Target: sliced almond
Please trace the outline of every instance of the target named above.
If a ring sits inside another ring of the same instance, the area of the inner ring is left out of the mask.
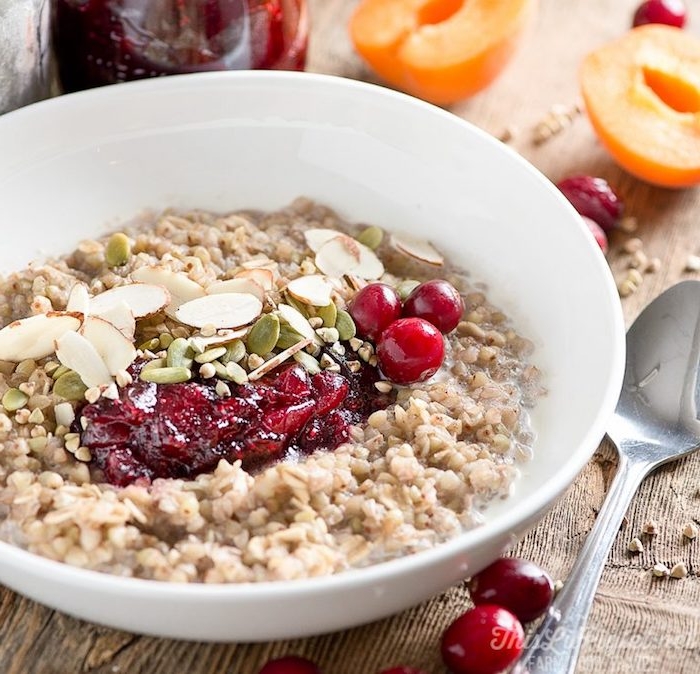
[[[95,348],[107,367],[110,374],[115,376],[120,370],[125,370],[132,364],[136,357],[136,350],[132,342],[113,324],[102,318],[93,316],[87,318],[84,322],[80,332]]]
[[[274,283],[274,275],[271,269],[263,268],[253,268],[251,269],[245,269],[235,274],[234,278],[252,280],[261,286],[264,290],[269,291],[273,289]]]
[[[352,238],[345,235],[336,233],[335,237],[325,242],[318,250],[315,257],[315,264],[320,271],[328,276],[335,277],[339,277],[352,272],[359,266],[361,257],[360,244]]]
[[[352,274],[363,279],[372,280],[378,279],[385,273],[384,265],[374,251],[364,244],[357,242],[360,254],[359,264],[352,270]]]
[[[265,288],[259,283],[251,278],[237,278],[221,281],[217,281],[206,287],[206,294],[235,293],[248,293],[254,295],[262,302],[264,302],[266,293]]]
[[[83,283],[79,282],[72,286],[67,300],[66,311],[71,312],[76,312],[82,314],[85,318],[89,314],[90,300],[87,285]]]
[[[90,304],[90,314],[101,316],[106,312],[112,309],[115,305],[125,302],[136,319],[150,316],[164,309],[171,302],[171,296],[168,290],[162,285],[145,283],[134,283],[116,287],[99,294],[92,298]]]
[[[257,318],[262,311],[262,302],[256,297],[249,293],[223,293],[204,296],[185,303],[176,311],[176,320],[193,327],[201,328],[208,324],[218,329],[223,328],[236,328],[248,324]]]
[[[122,332],[125,337],[131,341],[134,340],[136,324],[134,315],[129,306],[126,302],[120,301],[99,314],[99,317],[109,322]]]
[[[313,340],[309,339],[305,339],[291,346],[285,350],[277,354],[249,373],[248,378],[249,381],[254,381],[260,378],[303,349],[311,344]]]
[[[325,228],[313,228],[305,231],[304,234],[308,247],[314,252],[318,252],[323,245],[340,234],[341,233],[336,230]]]
[[[408,256],[434,266],[442,266],[444,263],[444,258],[428,241],[405,234],[392,234],[391,239],[392,245],[400,252]]]
[[[28,359],[41,359],[55,352],[55,341],[69,332],[75,332],[80,328],[82,321],[82,315],[77,313],[61,312],[49,312],[14,321],[0,330],[0,360],[12,362],[18,362]]]
[[[299,277],[289,282],[286,289],[296,299],[307,304],[322,307],[329,305],[331,301],[331,295],[333,288],[323,275],[310,275]]]
[[[67,332],[56,341],[56,356],[61,363],[78,374],[88,388],[104,386],[111,384],[113,380],[105,363],[96,349],[86,337],[76,332]]]
[[[138,282],[163,286],[170,293],[171,299],[165,310],[168,315],[174,318],[177,308],[186,302],[205,296],[205,291],[202,286],[191,279],[185,274],[157,267],[141,267],[132,272],[131,278]]]
[[[315,344],[323,345],[322,341],[303,314],[293,307],[282,302],[277,308],[278,314],[293,330],[306,339],[311,339]]]

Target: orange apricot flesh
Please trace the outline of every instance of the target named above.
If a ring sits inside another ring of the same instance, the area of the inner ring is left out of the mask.
[[[594,51],[585,58],[580,73],[581,89],[590,121],[601,142],[620,166],[640,179],[659,186],[679,188],[700,183],[700,40],[678,28],[650,24],[633,29],[619,39]]]
[[[520,36],[535,12],[537,0],[361,0],[351,19],[349,29],[355,48],[377,74],[390,84],[409,93],[437,104],[450,104],[468,97],[488,86],[506,66],[517,48]]]

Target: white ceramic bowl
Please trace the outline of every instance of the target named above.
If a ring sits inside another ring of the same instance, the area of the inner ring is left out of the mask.
[[[172,77],[100,89],[47,101],[0,117],[0,190],[1,218],[0,273],[20,267],[44,251],[67,252],[82,238],[93,236],[148,207],[198,207],[221,210],[243,207],[276,208],[302,194],[327,203],[349,219],[426,235],[489,286],[491,295],[537,345],[535,360],[544,372],[549,393],[537,406],[533,420],[538,433],[534,460],[526,466],[511,498],[490,508],[486,524],[432,550],[366,568],[318,579],[244,585],[188,586],[115,577],[52,562],[3,543],[0,547],[0,581],[22,594],[80,618],[135,632],[200,640],[264,640],[300,636],[344,628],[394,613],[429,597],[484,567],[533,526],[573,480],[601,440],[621,385],[624,356],[624,328],[616,290],[604,258],[576,214],[550,182],[516,154],[473,126],[442,110],[393,91],[348,80],[308,74],[243,72]]]

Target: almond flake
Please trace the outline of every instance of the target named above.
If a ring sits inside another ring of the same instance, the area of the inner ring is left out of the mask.
[[[324,307],[329,305],[331,301],[332,286],[326,280],[324,276],[318,275],[308,275],[299,277],[289,282],[287,289],[293,297],[304,303],[320,307]]]
[[[94,296],[90,303],[90,314],[101,316],[105,312],[113,309],[115,305],[125,302],[136,319],[150,316],[164,309],[171,301],[171,296],[168,290],[161,285],[142,283],[134,283],[116,287]]]
[[[272,291],[274,284],[274,274],[270,269],[262,268],[254,268],[250,269],[245,269],[235,274],[234,279],[250,280],[258,284],[266,291]]]
[[[0,330],[0,360],[12,362],[18,362],[28,359],[41,359],[55,352],[55,342],[68,332],[75,332],[80,328],[82,321],[82,315],[65,312],[50,312],[46,314],[39,314],[12,322]]]
[[[311,338],[300,341],[283,351],[277,354],[249,373],[248,376],[249,381],[255,381],[263,376],[297,353],[312,343]]]
[[[87,286],[83,283],[79,282],[72,286],[68,298],[66,306],[66,311],[79,313],[86,317],[89,313],[90,299]]]
[[[335,277],[341,277],[354,271],[360,263],[360,244],[350,237],[336,232],[336,236],[324,243],[316,252],[315,261],[316,266],[320,271],[328,276]]]
[[[392,245],[399,251],[404,254],[434,266],[442,266],[444,263],[444,259],[436,249],[427,241],[405,234],[392,234],[391,239]]]
[[[76,332],[68,332],[56,341],[56,355],[61,364],[73,370],[77,373],[88,388],[106,386],[112,383],[112,378],[106,365],[93,345],[82,335]]]
[[[323,345],[322,341],[304,315],[292,306],[282,303],[278,305],[277,311],[279,316],[283,320],[294,330],[306,339],[311,339],[315,344]]]
[[[124,301],[120,301],[99,314],[99,317],[115,326],[130,341],[134,340],[136,325],[134,315],[128,304]]]
[[[265,288],[256,281],[248,278],[234,278],[229,280],[217,281],[206,287],[206,294],[237,293],[248,293],[254,295],[262,302],[264,302],[266,294]]]
[[[304,234],[308,247],[314,252],[318,252],[322,246],[332,239],[338,236],[341,233],[336,230],[325,228],[313,228],[305,231]]]
[[[85,320],[80,332],[95,348],[107,367],[110,374],[115,375],[119,372],[125,370],[132,364],[136,357],[136,350],[132,342],[124,336],[122,332],[111,323],[99,317],[91,316]]]
[[[357,242],[360,253],[359,264],[352,270],[352,274],[363,279],[371,280],[375,280],[381,277],[384,273],[384,265],[374,251],[364,244]]]
[[[220,294],[209,295],[187,302],[180,306],[176,313],[176,319],[182,323],[192,327],[201,328],[209,324],[218,329],[223,328],[236,328],[248,324],[257,318],[262,311],[262,302],[256,297],[248,293],[222,293]]]
[[[134,281],[162,286],[168,291],[171,297],[170,301],[164,310],[169,316],[174,318],[176,310],[185,303],[206,295],[203,287],[191,279],[185,274],[158,267],[142,267],[132,272],[131,277]]]

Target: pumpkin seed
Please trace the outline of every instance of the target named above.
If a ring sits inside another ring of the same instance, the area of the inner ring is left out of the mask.
[[[301,302],[289,293],[287,291],[285,294],[286,302],[294,308],[303,315],[307,319],[310,317],[309,306]]]
[[[76,371],[69,370],[57,378],[53,386],[53,392],[54,394],[67,400],[76,401],[84,399],[84,395],[87,388]]]
[[[160,340],[157,336],[146,341],[137,347],[142,351],[149,351],[154,352],[160,349]]]
[[[168,361],[164,358],[157,358],[148,361],[142,369],[142,371],[166,367]]]
[[[246,383],[248,380],[248,375],[246,371],[238,363],[230,362],[226,365],[226,370],[228,377],[236,383],[240,385]]]
[[[54,381],[61,377],[63,375],[70,371],[71,370],[67,366],[61,365],[53,371],[51,375]]]
[[[2,405],[7,412],[13,412],[25,406],[29,400],[29,396],[27,394],[16,388],[9,388],[2,397]]]
[[[334,326],[338,332],[340,341],[346,341],[352,339],[356,334],[356,327],[352,318],[348,312],[344,310],[339,310],[337,313],[337,318]]]
[[[239,339],[235,339],[227,345],[225,354],[220,358],[221,362],[225,365],[231,362],[237,363],[245,357],[246,353],[246,349],[244,343]]]
[[[325,327],[334,327],[337,319],[338,312],[337,307],[334,302],[332,302],[326,306],[318,307],[316,312],[318,317],[320,317],[323,321],[322,325]]]
[[[18,374],[28,379],[31,375],[36,369],[37,365],[35,360],[31,359],[26,359],[17,364],[14,370],[15,374]]]
[[[128,237],[124,233],[120,232],[112,235],[108,241],[105,250],[105,260],[108,266],[113,267],[117,267],[122,266],[128,262],[131,256],[131,243]]]
[[[293,354],[293,358],[306,369],[309,374],[312,375],[318,374],[321,370],[321,368],[318,360],[303,350]]]
[[[276,347],[282,349],[288,348],[305,338],[285,323],[280,326],[280,335],[277,342]]]
[[[209,349],[200,354],[196,355],[194,358],[195,362],[202,364],[210,363],[226,354],[228,348],[222,346]]]
[[[376,226],[369,226],[362,231],[356,238],[356,240],[371,249],[376,250],[382,242],[384,234],[383,230]]]
[[[152,382],[158,384],[167,384],[182,383],[190,380],[192,376],[191,369],[184,367],[163,367],[146,369],[141,371],[140,378],[145,381]]]
[[[271,352],[277,343],[280,335],[280,322],[278,316],[274,314],[263,314],[256,322],[251,329],[246,342],[248,351],[252,354],[256,354],[260,356]]]
[[[413,291],[420,283],[418,280],[407,279],[399,283],[396,289],[399,296],[402,301],[405,301],[408,297]]]
[[[160,348],[163,349],[167,349],[171,344],[174,340],[174,337],[169,333],[164,333],[159,336]]]
[[[194,353],[187,339],[183,338],[176,338],[170,345],[167,350],[167,367],[172,368],[182,368],[189,369],[193,362]]]

